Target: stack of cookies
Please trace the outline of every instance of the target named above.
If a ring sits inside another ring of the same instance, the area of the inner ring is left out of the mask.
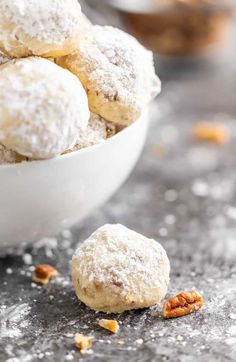
[[[0,5],[0,158],[0,164],[52,158],[72,151],[91,146],[113,135],[120,129],[128,126],[138,119],[150,102],[161,90],[160,79],[155,75],[152,53],[144,48],[134,38],[120,30],[112,27],[92,25],[83,14],[77,0],[1,0]]]

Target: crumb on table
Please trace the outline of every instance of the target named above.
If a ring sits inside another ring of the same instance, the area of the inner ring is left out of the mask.
[[[75,340],[74,338],[76,348],[78,348],[79,349],[81,353],[83,353],[90,348],[91,348],[92,344],[92,338],[88,336],[85,336],[79,333],[76,333],[75,336]]]
[[[40,264],[42,265],[38,265],[35,270],[32,278],[34,282],[40,283],[40,284],[44,285],[48,284],[50,280],[58,275],[58,272],[53,266],[45,264]]]
[[[221,123],[203,122],[199,122],[194,126],[193,130],[193,134],[195,138],[201,141],[211,142],[216,144],[221,145],[227,144],[230,140],[230,133],[228,129],[225,125]]]
[[[117,321],[115,320],[114,320],[103,319],[99,320],[99,326],[101,326],[101,327],[106,329],[115,334],[118,333],[119,329],[119,325]]]

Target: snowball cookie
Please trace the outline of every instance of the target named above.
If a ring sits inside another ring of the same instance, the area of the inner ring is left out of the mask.
[[[33,57],[23,59],[13,60],[1,66],[0,67],[0,143],[6,147],[15,151],[22,155],[35,159],[44,159],[51,158],[60,154],[69,148],[74,146],[79,135],[87,126],[88,120],[90,115],[88,107],[88,102],[86,94],[78,78],[68,71],[59,67],[54,63],[46,59]]]
[[[92,234],[76,251],[72,259],[72,278],[76,293],[79,299],[92,309],[99,311],[114,313],[119,313],[126,310],[150,307],[161,301],[166,294],[169,281],[170,264],[166,253],[162,246],[153,239],[149,239],[121,225],[104,225]]]
[[[0,49],[12,57],[23,57],[31,55],[38,55],[46,57],[55,57],[69,54],[74,51],[77,47],[78,40],[81,35],[81,8],[77,0],[0,0]]]
[[[11,60],[13,59],[7,56],[2,52],[0,50],[0,65],[4,64]]]
[[[76,142],[78,147],[82,148],[91,146],[103,141],[107,138],[107,129],[106,122],[104,119],[97,115],[93,114],[91,114],[88,126],[85,131],[81,132]]]
[[[58,64],[68,69],[79,77],[88,94],[90,110],[94,113],[98,114],[107,120],[122,125],[128,125],[136,120],[141,114],[143,110],[147,105],[161,90],[161,84],[159,79],[155,74],[152,53],[144,48],[135,38],[118,29],[108,26],[92,26],[89,31],[85,32],[84,36],[78,44],[78,51],[71,55],[56,60]]]
[[[116,128],[115,125],[107,122],[101,117],[92,113],[87,127],[84,131],[81,132],[76,142],[76,144],[73,148],[66,151],[65,153],[69,153],[85,148],[92,146],[101,142],[102,142],[108,138],[112,137],[116,132]]]
[[[106,121],[99,116],[94,114],[91,114],[89,122],[87,127],[84,131],[80,132],[79,136],[76,142],[76,145],[71,149],[66,151],[65,153],[69,153],[72,152],[95,145],[96,144],[103,141],[107,138],[107,130]]]
[[[0,144],[0,165],[11,164],[20,163],[28,160],[26,157],[22,156],[15,152],[9,149],[8,149],[4,146]]]

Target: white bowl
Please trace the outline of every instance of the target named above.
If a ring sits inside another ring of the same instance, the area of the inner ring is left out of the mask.
[[[4,247],[16,245],[23,242],[30,243],[43,237],[55,234],[66,228],[70,227],[87,216],[95,209],[107,201],[122,184],[126,179],[135,165],[142,150],[146,137],[148,122],[148,113],[146,112],[138,121],[111,138],[100,144],[49,160],[31,162],[12,165],[0,165],[0,246]]]

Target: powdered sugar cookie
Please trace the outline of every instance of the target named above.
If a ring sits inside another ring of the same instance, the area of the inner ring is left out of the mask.
[[[76,49],[79,37],[81,36],[81,26],[83,22],[81,15],[81,8],[77,0],[0,0],[0,48],[7,54],[13,57],[23,57],[31,55],[38,55],[46,57],[53,57],[60,56],[72,53]]]
[[[101,117],[97,115],[93,114],[91,114],[89,122],[87,128],[83,131],[80,134],[78,138],[75,146],[71,149],[66,151],[65,153],[69,153],[85,148],[92,146],[101,142],[102,142],[108,138],[112,137],[116,132],[116,126],[113,124],[107,122]]]
[[[0,144],[0,165],[9,164],[19,163],[29,160],[25,157],[20,155],[14,151],[8,149],[4,146]]]
[[[47,159],[58,155],[62,153],[67,149],[74,146],[79,135],[86,127],[90,115],[88,107],[88,102],[86,94],[78,78],[66,70],[59,67],[50,61],[42,58],[32,57],[10,61],[0,67],[0,143],[6,147],[15,151],[22,155],[35,159]]]
[[[76,293],[79,299],[92,309],[99,311],[117,313],[132,309],[143,308],[149,307],[159,302],[166,294],[169,281],[169,275],[170,267],[168,258],[165,251],[161,245],[153,239],[149,239],[121,225],[104,225],[92,234],[75,252],[72,261],[72,278]]]
[[[136,120],[150,101],[160,92],[161,88],[160,80],[155,74],[152,53],[144,48],[135,38],[118,29],[108,26],[93,26],[85,34],[78,44],[78,51],[71,55],[56,60],[58,64],[68,69],[78,76],[86,90],[88,95],[90,110],[94,113],[98,114],[108,121],[123,125],[128,125]]]
[[[89,147],[103,141],[107,138],[107,130],[106,121],[99,116],[94,114],[91,114],[89,122],[87,127],[84,131],[80,132],[79,136],[76,142],[76,145],[71,149],[66,151],[65,153],[68,153],[73,152],[80,149]]]

